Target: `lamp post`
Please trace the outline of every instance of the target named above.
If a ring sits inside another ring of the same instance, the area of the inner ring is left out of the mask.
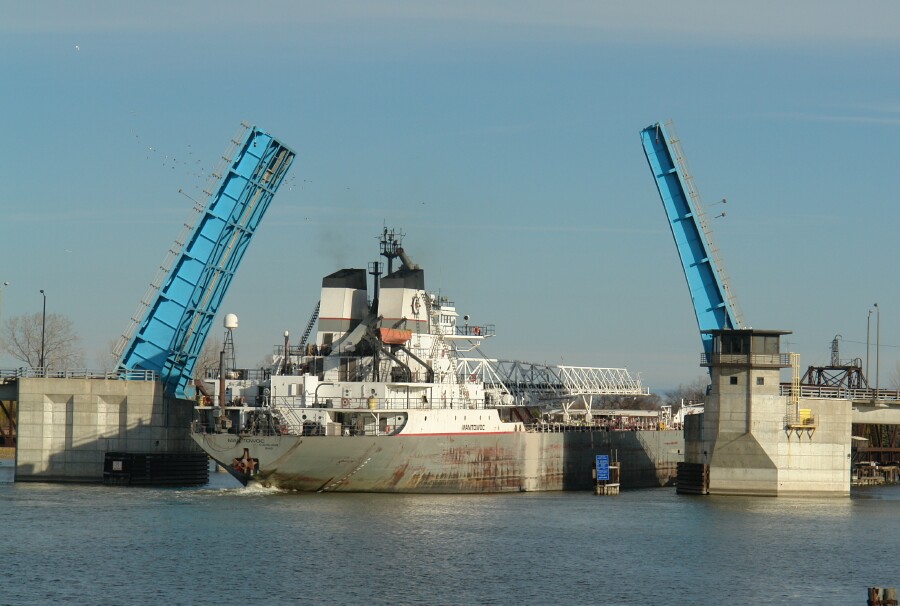
[[[43,298],[42,324],[41,333],[40,365],[42,372],[44,372],[45,362],[45,335],[46,313],[46,296],[45,291],[41,288],[40,293]]]
[[[870,343],[870,323],[872,312],[871,307],[868,311],[867,320],[867,342],[866,361],[865,374],[867,385],[870,379],[869,372],[869,365]]]
[[[876,310],[876,387],[875,398],[878,399],[878,392],[880,384],[879,380],[880,362],[880,309],[877,302],[874,306]]]

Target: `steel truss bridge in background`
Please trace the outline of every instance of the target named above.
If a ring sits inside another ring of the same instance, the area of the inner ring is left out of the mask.
[[[482,358],[458,358],[458,373],[471,382],[483,382],[486,390],[498,390],[501,394],[510,396],[515,404],[553,404],[562,407],[565,411],[579,403],[583,403],[585,410],[590,411],[593,396],[621,395],[628,396],[649,396],[649,389],[642,386],[640,377],[632,377],[627,369],[546,365],[512,360],[497,360]]]

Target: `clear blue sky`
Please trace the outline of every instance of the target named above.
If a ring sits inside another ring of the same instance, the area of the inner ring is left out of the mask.
[[[893,378],[900,353],[900,290],[897,273],[899,208],[896,183],[900,127],[900,4],[893,2],[593,2],[229,2],[4,2],[0,24],[1,109],[4,120],[0,232],[2,244],[3,317],[40,310],[42,288],[48,292],[48,312],[64,313],[76,321],[89,367],[123,329],[192,204],[177,189],[196,193],[242,119],[255,123],[298,151],[291,182],[277,194],[221,309],[239,314],[238,364],[255,365],[286,330],[299,335],[319,295],[321,277],[343,266],[364,267],[377,253],[375,236],[384,223],[407,231],[406,249],[426,270],[427,285],[448,295],[477,323],[496,323],[498,336],[484,348],[489,355],[550,363],[627,367],[657,391],[698,378],[701,344],[681,267],[640,142],[640,128],[673,118],[705,204],[728,197],[727,216],[714,221],[715,234],[748,326],[794,330],[787,348],[801,353],[801,365],[826,364],[832,337],[843,335],[842,357],[865,357],[867,310],[877,301],[881,309],[881,383]]]

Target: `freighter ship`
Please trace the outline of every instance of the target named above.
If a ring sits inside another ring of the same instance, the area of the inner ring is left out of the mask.
[[[608,416],[592,407],[595,397],[603,394],[642,395],[648,391],[624,369],[543,366],[486,359],[481,353],[482,343],[496,334],[492,324],[470,322],[447,297],[426,290],[424,272],[402,249],[402,233],[385,228],[380,239],[380,254],[386,260],[371,263],[368,269],[343,269],[323,278],[320,300],[299,343],[278,345],[271,368],[252,371],[235,369],[231,333],[237,318],[226,315],[226,336],[219,369],[198,386],[197,415],[191,435],[213,459],[242,482],[300,491],[470,493],[591,489],[595,454],[609,454],[620,462],[622,488],[661,486],[674,482],[676,463],[683,459],[683,433],[654,420],[651,427],[625,415]],[[372,276],[373,287],[370,299],[367,274]]]

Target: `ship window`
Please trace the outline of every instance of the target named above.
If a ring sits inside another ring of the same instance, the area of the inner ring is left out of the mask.
[[[731,376],[730,379],[730,384],[733,385],[737,385],[738,383],[738,377],[736,376]]]

